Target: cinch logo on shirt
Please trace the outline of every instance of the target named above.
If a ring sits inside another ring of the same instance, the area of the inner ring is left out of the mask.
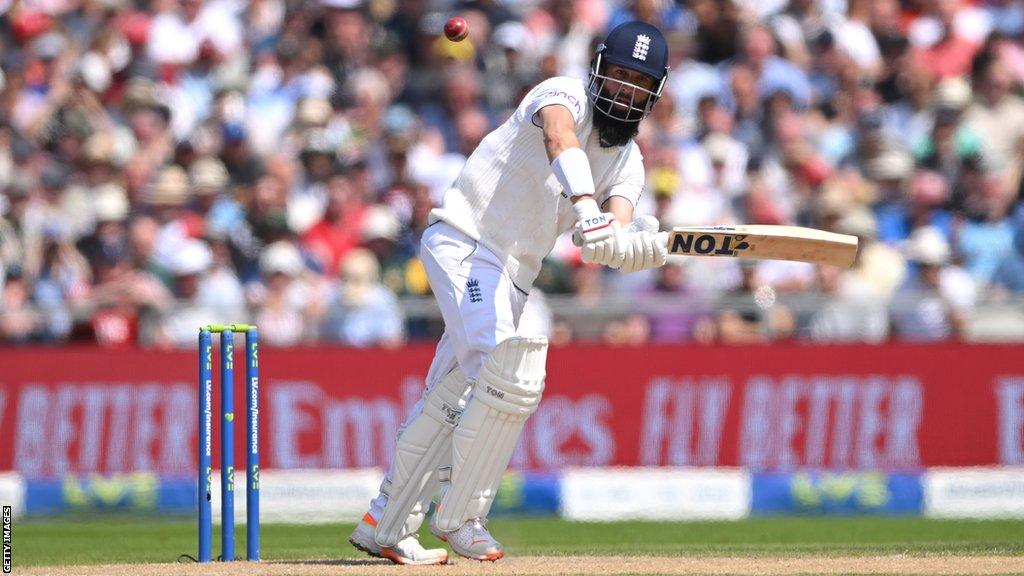
[[[643,61],[645,61],[649,50],[651,38],[647,35],[640,34],[637,37],[632,56],[636,59]]]
[[[575,96],[564,91],[555,89],[550,89],[536,97],[542,99],[550,97],[559,97],[564,99],[570,103],[574,107],[577,112],[580,112],[580,102]]]

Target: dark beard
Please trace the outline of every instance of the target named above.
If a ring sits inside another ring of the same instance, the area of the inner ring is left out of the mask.
[[[600,147],[607,148],[621,146],[626,146],[638,133],[640,122],[627,122],[615,119],[607,115],[595,107],[593,111],[593,126],[598,131]]]

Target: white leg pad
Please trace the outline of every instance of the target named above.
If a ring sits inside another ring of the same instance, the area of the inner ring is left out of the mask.
[[[526,420],[537,409],[544,387],[547,342],[546,338],[530,338],[514,337],[498,344],[482,367],[470,398],[455,430],[453,440],[451,482],[435,515],[435,523],[440,530],[448,532],[456,530],[467,520],[478,517],[485,518],[491,506],[500,480],[507,467]]]
[[[456,368],[441,379],[426,395],[422,412],[400,432],[397,442],[392,473],[380,490],[389,497],[375,531],[375,540],[381,547],[392,547],[401,539],[418,530],[435,489],[437,471],[450,457],[452,432],[466,404],[469,382],[460,368]]]

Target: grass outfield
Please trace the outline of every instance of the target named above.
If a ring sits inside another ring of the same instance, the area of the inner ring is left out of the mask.
[[[512,556],[589,556],[635,555],[640,556],[856,556],[897,554],[917,556],[1024,555],[1024,521],[946,521],[915,518],[767,518],[728,522],[663,523],[655,522],[601,523],[571,523],[556,519],[527,519],[495,518],[490,527]],[[182,553],[196,554],[196,527],[194,521],[110,517],[72,520],[16,521],[13,527],[13,557],[15,566],[172,562]],[[365,558],[346,542],[351,525],[263,525],[262,530],[262,557],[266,560],[302,560]],[[238,528],[235,555],[245,558],[245,527]],[[431,547],[441,544],[424,530],[423,543]],[[219,549],[219,528],[215,527],[213,547],[215,557]]]

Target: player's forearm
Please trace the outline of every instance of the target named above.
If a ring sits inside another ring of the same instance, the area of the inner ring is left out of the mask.
[[[545,147],[553,172],[561,185],[565,194],[576,210],[578,219],[582,222],[601,218],[601,210],[593,200],[594,190],[593,178],[588,158],[582,149],[575,131],[575,121],[567,108],[559,105],[551,105],[541,109],[538,113],[543,133]]]
[[[623,197],[619,196],[611,196],[601,206],[602,210],[608,212],[612,213],[617,220],[624,225],[630,223],[633,219],[634,208],[630,201]]]
[[[564,152],[569,149],[581,147],[575,131],[575,122],[570,112],[565,107],[558,105],[545,106],[537,113],[542,127],[545,148],[549,161],[553,162]]]
[[[553,161],[565,151],[574,148],[581,148],[580,144],[576,135],[572,130],[565,131],[561,130],[545,130],[544,137],[545,147],[549,160]]]
[[[538,113],[543,135],[545,149],[553,171],[561,184],[566,195],[574,205],[581,200],[591,198],[593,194],[593,180],[588,161],[575,132],[575,122],[570,112],[564,106],[552,105],[541,109]]]

